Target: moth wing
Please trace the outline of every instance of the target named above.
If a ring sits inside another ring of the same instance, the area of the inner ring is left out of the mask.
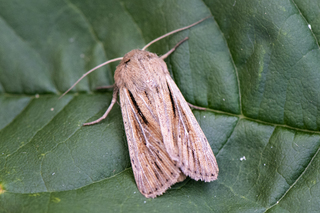
[[[185,179],[185,177],[177,166],[170,158],[165,149],[160,129],[157,119],[152,110],[145,101],[147,99],[146,94],[135,93],[133,94],[126,88],[120,88],[120,99],[124,125],[131,159],[132,168],[138,189],[144,196],[153,198],[164,193],[170,186]]]
[[[207,182],[217,179],[218,173],[219,171],[216,159],[208,142],[204,134],[186,101],[182,94],[169,74],[166,77],[167,82],[172,98],[175,114],[173,117],[173,130],[174,140],[178,150],[179,165],[184,174],[196,180],[203,180]]]

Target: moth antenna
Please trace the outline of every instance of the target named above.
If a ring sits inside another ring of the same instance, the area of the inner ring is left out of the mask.
[[[174,51],[175,51],[175,49],[185,41],[188,40],[188,37],[185,38],[179,42],[170,50],[165,54],[160,57],[160,58],[164,60],[166,58]]]
[[[119,58],[112,59],[105,62],[93,68],[84,74],[83,73],[82,77],[77,80],[70,88],[59,97],[59,99],[63,97],[66,94],[77,84],[86,76],[97,69],[112,62],[118,61],[123,59],[123,57],[119,57]]]
[[[96,90],[105,89],[115,88],[113,87],[116,85],[110,85],[106,86],[101,86],[96,88]]]
[[[168,36],[173,34],[184,30],[192,27],[198,24],[211,17],[211,15],[198,21],[190,25],[177,29],[159,37],[150,42],[145,46],[141,49],[143,50],[147,50],[145,49],[147,48],[154,43]]]

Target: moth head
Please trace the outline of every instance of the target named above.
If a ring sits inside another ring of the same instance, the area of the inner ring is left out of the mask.
[[[131,91],[143,91],[150,87],[157,85],[153,82],[158,82],[154,78],[159,78],[167,72],[167,68],[165,62],[155,54],[144,50],[134,49],[125,55],[122,60],[117,67],[114,76],[115,82],[118,88],[125,87]]]

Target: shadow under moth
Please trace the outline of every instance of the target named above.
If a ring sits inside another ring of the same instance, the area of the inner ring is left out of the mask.
[[[95,124],[106,118],[116,101],[119,92],[123,120],[128,144],[132,168],[137,186],[140,192],[146,197],[155,197],[162,194],[175,183],[182,181],[188,176],[195,180],[201,180],[209,182],[217,179],[219,169],[215,157],[209,144],[205,136],[193,114],[189,106],[194,107],[185,100],[182,94],[168,72],[167,66],[164,60],[170,54],[183,42],[189,38],[186,38],[181,41],[167,53],[160,57],[153,53],[144,50],[155,42],[174,33],[187,29],[207,19],[207,17],[191,25],[170,32],[152,41],[141,50],[137,49],[131,51],[123,57],[113,59],[99,65],[86,73],[69,89],[62,96],[71,90],[80,80],[93,71],[108,63],[121,60],[115,71],[114,78],[115,84],[111,87],[114,87],[112,100],[107,110],[102,117],[97,120],[83,125],[90,125]]]

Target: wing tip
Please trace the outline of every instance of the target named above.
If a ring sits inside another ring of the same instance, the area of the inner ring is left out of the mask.
[[[160,188],[156,188],[154,191],[150,190],[139,189],[139,186],[138,188],[141,194],[145,196],[147,198],[154,198],[161,195],[167,191],[167,190],[171,188],[171,186],[186,179],[186,178],[185,174],[181,171],[180,170],[180,175],[178,175],[173,179],[169,180]],[[145,192],[148,191],[150,192]]]
[[[219,170],[216,168],[215,170],[206,172],[204,173],[197,171],[193,170],[192,172],[190,168],[188,168],[182,167],[181,170],[182,170],[184,174],[197,181],[199,180],[207,182],[210,182],[216,180],[218,177]]]

